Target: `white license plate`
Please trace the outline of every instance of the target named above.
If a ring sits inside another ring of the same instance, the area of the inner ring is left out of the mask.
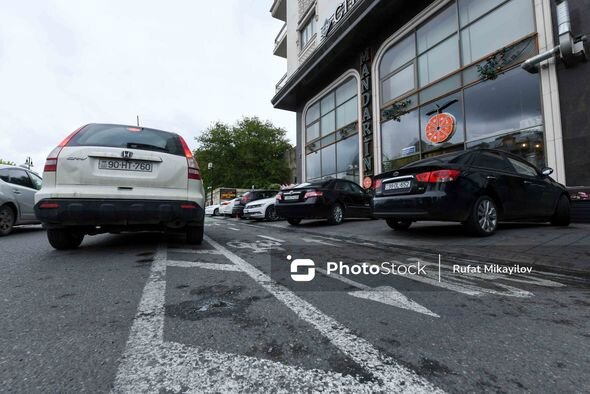
[[[389,183],[385,184],[385,191],[394,190],[409,189],[411,186],[411,181],[399,181],[401,182],[397,182]]]
[[[287,201],[299,200],[299,195],[287,195],[283,197]]]
[[[98,169],[111,170],[131,171],[140,172],[153,172],[153,163],[146,162],[142,161],[113,160],[101,159],[98,164]]]

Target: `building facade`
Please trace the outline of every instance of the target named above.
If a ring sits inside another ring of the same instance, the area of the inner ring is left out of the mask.
[[[449,152],[479,147],[499,148],[520,155],[538,167],[551,167],[557,180],[569,186],[590,186],[590,156],[585,151],[590,148],[590,64],[586,60],[587,47],[579,34],[590,31],[590,0],[417,0],[412,2],[395,0],[274,0],[271,15],[285,22],[275,41],[275,55],[286,58],[288,73],[279,81],[273,102],[274,107],[297,112],[297,177],[301,182],[327,178],[347,178],[363,184],[375,175],[421,159]]]

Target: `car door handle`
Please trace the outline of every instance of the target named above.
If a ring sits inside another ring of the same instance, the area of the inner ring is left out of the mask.
[[[528,185],[533,183],[533,182],[526,180],[524,180],[523,183]]]
[[[498,179],[494,176],[487,176],[486,178],[489,180],[495,180]]]
[[[22,193],[18,190],[13,190],[13,193],[19,195]]]

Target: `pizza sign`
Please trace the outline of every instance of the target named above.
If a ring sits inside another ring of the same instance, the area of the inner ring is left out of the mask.
[[[435,144],[442,143],[450,139],[453,135],[456,129],[456,119],[452,114],[448,113],[438,113],[430,118],[426,126],[426,136],[427,140]]]

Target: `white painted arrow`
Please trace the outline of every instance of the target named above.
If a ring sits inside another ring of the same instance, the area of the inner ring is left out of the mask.
[[[374,288],[364,284],[357,282],[338,274],[333,273],[327,274],[326,270],[319,268],[315,269],[328,277],[331,277],[349,285],[362,289],[361,290],[347,293],[352,296],[377,302],[396,307],[439,318],[440,316],[434,313],[425,307],[412,300],[391,286],[382,286]]]

